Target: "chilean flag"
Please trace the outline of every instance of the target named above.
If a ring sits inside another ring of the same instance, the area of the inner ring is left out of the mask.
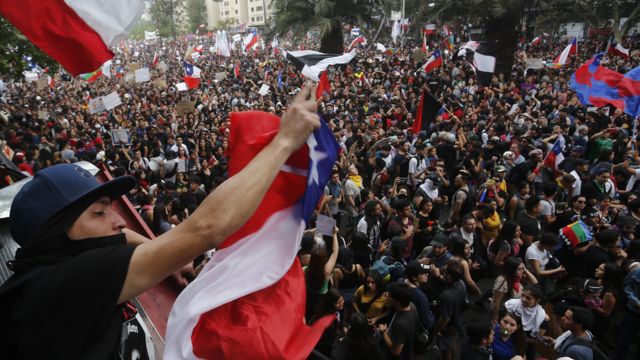
[[[537,36],[531,41],[530,46],[536,46],[540,44],[541,42],[541,37],[539,36]]]
[[[183,77],[184,81],[189,89],[193,89],[198,87],[200,83],[201,73],[201,69],[191,64],[185,62],[183,63],[185,71],[186,76]]]
[[[362,43],[362,44],[366,44],[366,40],[363,36],[359,36],[353,40],[348,47],[346,52],[349,52],[359,44]]]
[[[442,58],[439,49],[434,50],[434,51],[424,67],[424,71],[428,73],[434,69],[435,69],[442,66],[443,64]]]
[[[322,121],[322,127],[311,135],[304,146],[290,157],[277,176],[259,207],[247,223],[223,242],[200,274],[178,297],[171,312],[168,322],[164,357],[168,359],[305,359],[316,345],[324,330],[335,318],[331,315],[320,319],[310,327],[304,323],[306,292],[304,274],[296,256],[304,230],[322,194],[337,156],[338,146],[329,128]],[[279,127],[279,118],[271,114],[260,112],[231,113],[230,155],[229,172],[232,177],[248,164],[275,136]]]
[[[551,149],[548,153],[543,162],[545,166],[549,168],[554,170],[554,171],[558,169],[559,164],[564,160],[564,156],[562,152],[565,146],[565,141],[564,136],[560,135],[553,145]]]
[[[431,35],[431,34],[435,33],[436,29],[436,24],[430,23],[425,25],[424,33],[427,35]]]
[[[330,92],[331,89],[329,80],[328,79],[327,71],[325,70],[320,77],[319,82],[316,88],[316,99],[320,100],[324,94],[326,92]]]
[[[245,51],[246,51],[250,49],[256,44],[257,44],[259,37],[257,33],[253,32],[249,34],[250,35],[246,38],[245,43],[246,43],[245,47]]]
[[[33,43],[63,66],[73,76],[83,73],[88,73],[98,68],[106,61],[114,56],[109,47],[114,46],[127,37],[144,11],[144,0],[58,0],[50,1],[28,0],[2,0],[0,4],[0,14],[15,26]]]
[[[607,44],[606,53],[612,56],[619,56],[624,58],[625,59],[629,59],[630,53],[629,54],[629,49],[624,48],[620,43],[616,43],[612,38],[610,38]]]
[[[573,38],[573,39],[565,48],[560,55],[559,55],[554,59],[553,63],[555,67],[561,67],[566,64],[569,56],[571,55],[575,55],[577,52],[577,42],[576,38]]]

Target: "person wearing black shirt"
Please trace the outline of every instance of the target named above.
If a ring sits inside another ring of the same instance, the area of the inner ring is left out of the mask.
[[[466,326],[466,332],[468,339],[467,343],[462,348],[460,359],[463,360],[488,360],[492,359],[492,351],[491,346],[494,336],[494,330],[490,322],[486,321],[487,322],[475,322],[471,323]]]
[[[103,359],[124,358],[120,351],[121,333],[125,321],[124,312],[132,307],[129,301],[175,272],[180,272],[182,285],[186,285],[186,275],[193,275],[193,268],[186,267],[194,258],[215,247],[244,224],[254,212],[286,160],[303,144],[314,129],[320,126],[316,102],[308,99],[313,87],[307,86],[299,94],[281,120],[279,133],[247,166],[213,192],[190,217],[178,226],[152,241],[126,228],[126,224],[110,203],[137,185],[132,176],[123,176],[101,185],[90,172],[75,164],[59,164],[40,171],[15,195],[10,212],[10,229],[13,239],[21,246],[10,265],[15,274],[0,288],[0,353],[5,359]],[[234,206],[218,206],[224,202]]]
[[[600,264],[610,262],[615,260],[613,252],[617,250],[616,246],[620,236],[617,230],[613,229],[606,229],[595,234],[595,243],[589,247],[584,254],[582,261],[582,267],[580,276],[584,278],[591,278],[595,272],[595,270]]]
[[[464,271],[461,263],[456,260],[450,259],[447,264],[442,275],[446,287],[441,294],[439,299],[437,320],[433,330],[436,344],[441,351],[442,360],[452,360],[456,340],[460,335],[464,335],[462,306],[466,296],[456,285],[463,277]]]
[[[382,339],[393,359],[399,359],[408,360],[412,358],[414,344],[418,331],[418,320],[415,309],[411,303],[411,295],[409,287],[405,284],[400,282],[394,282],[389,287],[389,297],[391,305],[395,310],[393,317],[388,327],[384,324],[380,324],[378,328],[382,334]]]

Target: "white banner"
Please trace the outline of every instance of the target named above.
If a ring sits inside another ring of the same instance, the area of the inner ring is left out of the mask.
[[[145,31],[145,40],[153,40],[157,39],[157,31],[153,31],[151,32]]]
[[[88,105],[90,114],[94,114],[103,112],[106,110],[103,102],[101,97],[97,97],[99,98],[92,99],[90,100]]]

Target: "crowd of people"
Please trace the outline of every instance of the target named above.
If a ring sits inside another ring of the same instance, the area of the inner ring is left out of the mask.
[[[585,360],[602,358],[623,359],[630,353],[640,325],[640,237],[640,171],[634,118],[613,107],[593,108],[581,103],[568,82],[575,69],[603,47],[604,39],[585,39],[569,63],[560,68],[525,69],[526,58],[552,59],[566,43],[550,40],[538,46],[519,46],[511,74],[494,74],[490,85],[480,85],[470,64],[446,58],[443,67],[429,73],[420,70],[426,59],[416,57],[416,41],[383,53],[361,44],[352,63],[327,70],[332,89],[318,99],[321,116],[335,135],[341,151],[316,213],[336,219],[338,231],[332,236],[317,236],[312,223],[299,252],[307,284],[307,323],[332,313],[337,316],[316,347],[313,356],[335,359],[410,359],[417,353],[449,359],[535,359],[537,355]],[[138,185],[127,196],[157,236],[188,218],[206,196],[228,177],[229,112],[255,110],[281,115],[306,79],[281,53],[267,46],[222,57],[208,51],[213,39],[203,36],[170,41],[132,42],[117,50],[111,74],[90,83],[80,79],[58,79],[52,87],[5,79],[6,89],[0,93],[4,140],[15,152],[12,161],[29,175],[54,164],[79,161],[104,162],[115,176],[133,175]],[[411,129],[423,90],[431,92],[444,106],[434,122],[415,134]],[[182,81],[185,60],[202,69],[201,84],[195,89],[180,92],[172,85]],[[111,111],[90,114],[88,100],[117,91],[123,103]],[[628,58],[608,56],[602,64],[622,73],[640,65],[639,56]],[[140,83],[123,81],[132,65],[152,68],[152,81]],[[544,161],[558,137],[564,137],[564,159],[557,168]],[[578,242],[559,236],[561,230],[577,225],[588,234]],[[128,129],[130,143],[112,142],[112,130]],[[194,58],[183,51],[191,45],[204,45],[204,52]],[[178,115],[177,103],[193,101],[193,110]],[[301,44],[302,48],[317,48],[317,39],[312,37]],[[194,262],[196,268],[208,260],[205,253]],[[281,46],[293,48],[293,40],[280,39]],[[265,96],[258,92],[263,84],[270,88]],[[431,48],[441,42],[438,37],[431,38]],[[161,66],[153,64],[158,53]]]

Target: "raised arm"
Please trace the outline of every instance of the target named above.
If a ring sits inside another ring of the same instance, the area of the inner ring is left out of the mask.
[[[316,103],[308,100],[313,87],[307,85],[296,97],[290,109],[283,115],[277,136],[240,172],[226,181],[207,197],[194,213],[178,226],[154,240],[138,246],[133,253],[124,285],[117,303],[122,303],[143,292],[183,266],[202,253],[221,244],[223,240],[241,227],[254,213],[269,187],[288,157],[304,143],[312,131],[320,126]]]

